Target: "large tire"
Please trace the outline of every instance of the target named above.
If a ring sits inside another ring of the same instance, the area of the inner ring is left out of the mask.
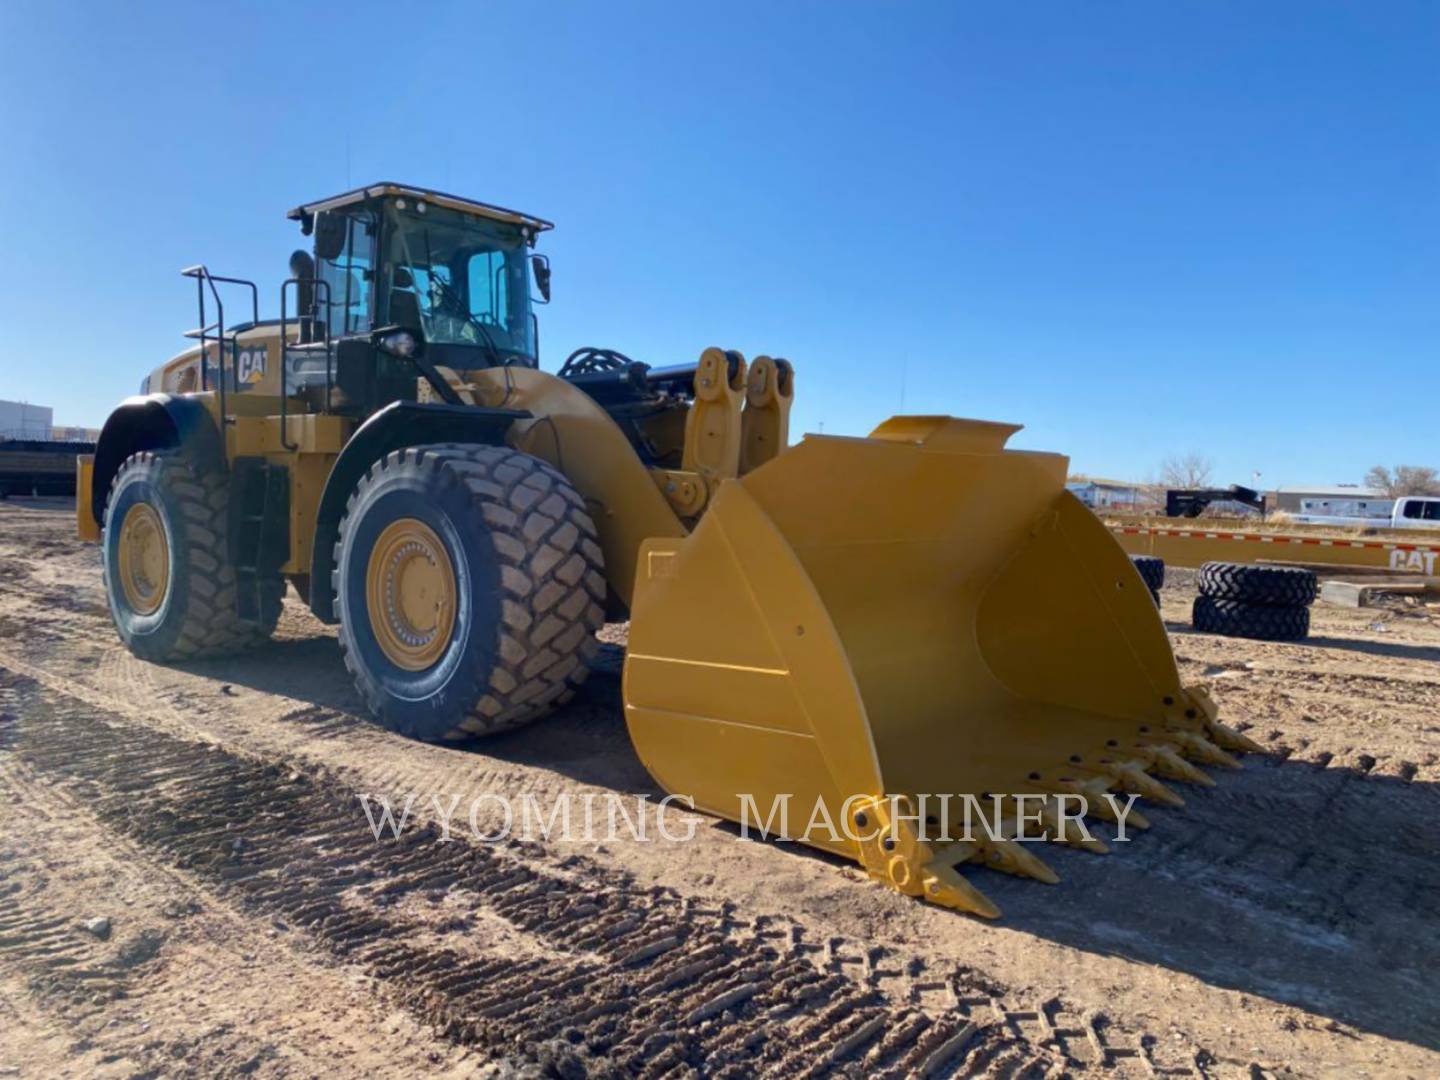
[[[238,614],[236,573],[231,556],[229,530],[229,480],[226,474],[199,468],[178,450],[135,453],[121,464],[107,497],[102,545],[106,592],[112,616],[122,641],[137,657],[164,662],[228,655],[265,641],[274,630],[282,607],[285,580],[278,575],[263,580],[259,621],[241,621]],[[137,572],[133,538],[137,533],[148,537],[158,552],[153,583]]]
[[[1193,626],[1198,631],[1226,636],[1273,641],[1293,641],[1306,639],[1309,631],[1310,613],[1307,606],[1283,607],[1248,604],[1240,601],[1221,599],[1201,595],[1196,598],[1192,611]]]
[[[1163,588],[1165,580],[1165,563],[1159,557],[1132,555],[1130,559],[1152,593],[1157,593]]]
[[[388,729],[429,741],[493,733],[528,723],[568,700],[587,676],[603,618],[606,583],[596,530],[582,499],[563,475],[538,458],[500,446],[441,444],[399,449],[374,464],[350,496],[336,546],[333,582],[344,660],[370,710]],[[437,595],[450,594],[432,608],[407,608],[417,594],[406,576],[412,564]],[[388,610],[371,603],[371,596],[390,598]]]
[[[1236,600],[1252,605],[1283,607],[1306,607],[1314,602],[1318,589],[1316,574],[1311,571],[1301,568],[1220,562],[1206,562],[1201,568],[1196,580],[1200,595],[1217,599]]]

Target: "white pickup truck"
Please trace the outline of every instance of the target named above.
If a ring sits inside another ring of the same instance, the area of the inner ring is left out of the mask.
[[[1403,496],[1394,500],[1392,511],[1388,518],[1378,517],[1340,516],[1306,513],[1294,515],[1292,520],[1298,524],[1404,530],[1413,529],[1440,529],[1440,496]]]

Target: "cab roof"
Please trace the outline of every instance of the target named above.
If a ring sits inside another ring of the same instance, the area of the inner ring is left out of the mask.
[[[382,181],[320,200],[304,204],[289,211],[286,216],[292,220],[302,220],[311,215],[382,197],[405,197],[515,225],[527,227],[537,233],[554,228],[553,223],[521,212],[416,186]]]

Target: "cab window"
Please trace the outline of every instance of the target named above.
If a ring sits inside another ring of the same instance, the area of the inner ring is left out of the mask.
[[[423,203],[401,205],[401,199],[389,204],[385,235],[392,278],[388,295],[388,323],[418,326],[429,344],[474,346],[487,352],[489,364],[516,360],[533,364],[535,349],[528,288],[527,240],[518,228],[475,215]]]
[[[469,301],[472,315],[476,318],[497,326],[507,326],[510,322],[507,299],[507,260],[504,252],[498,251],[482,251],[471,255],[468,264],[469,288]]]
[[[373,213],[364,210],[346,215],[345,245],[334,259],[319,259],[319,277],[329,286],[329,302],[325,309],[331,335],[337,337],[369,332],[373,327],[374,267],[378,220]]]

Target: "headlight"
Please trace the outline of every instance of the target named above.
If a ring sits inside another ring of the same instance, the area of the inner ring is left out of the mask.
[[[418,342],[414,335],[407,331],[398,331],[386,335],[380,338],[378,343],[381,349],[400,358],[409,358],[416,354],[418,347]]]

